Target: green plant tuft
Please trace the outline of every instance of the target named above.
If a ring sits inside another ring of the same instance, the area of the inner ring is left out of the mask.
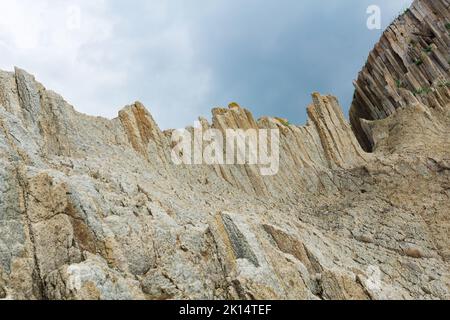
[[[419,58],[420,59],[416,59],[414,62],[416,66],[419,66],[423,64],[423,60]]]
[[[426,95],[430,93],[432,92],[430,91],[432,91],[430,87],[422,87],[424,88],[420,88],[414,91],[414,94],[417,95]]]
[[[291,125],[289,121],[281,118],[274,118],[277,120],[283,125],[288,127],[289,126]]]

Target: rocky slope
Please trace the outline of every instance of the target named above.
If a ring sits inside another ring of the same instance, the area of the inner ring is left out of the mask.
[[[434,86],[427,95],[414,95],[410,91],[419,75],[433,77],[435,71],[448,82],[448,33],[444,23],[449,11],[448,0],[435,1],[416,1],[410,11],[393,23],[375,49],[356,83],[357,90],[351,114],[352,127],[347,123],[335,97],[314,94],[308,110],[309,120],[305,126],[298,127],[276,118],[254,119],[249,111],[235,104],[213,110],[212,123],[200,118],[202,126],[224,130],[228,128],[279,128],[281,133],[280,172],[273,176],[261,176],[258,166],[242,165],[173,165],[170,159],[170,131],[162,132],[144,106],[138,102],[121,110],[117,119],[110,120],[80,114],[57,94],[46,89],[24,70],[0,73],[0,298],[27,299],[368,299],[398,298],[450,299],[450,204],[450,108],[448,87]],[[433,47],[420,66],[408,60],[386,64],[394,52],[407,42],[412,31],[425,25],[423,16],[433,14],[426,24],[436,35]],[[394,81],[403,74],[404,87],[397,88]],[[393,108],[381,114],[379,108],[387,109],[389,100]]]

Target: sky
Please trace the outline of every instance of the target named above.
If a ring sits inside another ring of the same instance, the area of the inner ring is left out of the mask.
[[[70,0],[66,1],[44,0],[0,0],[0,69],[11,71],[15,65],[31,73],[48,88],[59,93],[80,112],[114,119],[120,109],[136,101],[141,101],[147,107],[162,129],[179,128],[193,125],[198,116],[210,117],[212,107],[225,107],[231,102],[236,102],[252,111],[255,117],[276,116],[289,119],[290,123],[301,125],[306,122],[306,108],[311,102],[311,92],[336,95],[347,115],[353,94],[353,81],[364,64],[369,52],[382,34],[382,30],[368,30],[368,6],[377,5],[381,10],[381,25],[383,29],[411,4],[412,0],[132,0]]]

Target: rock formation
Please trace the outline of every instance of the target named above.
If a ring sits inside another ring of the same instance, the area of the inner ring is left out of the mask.
[[[437,81],[449,81],[449,1],[416,0],[410,10],[392,24],[372,53],[356,84],[356,92],[349,126],[335,97],[314,94],[308,110],[309,120],[305,127],[294,126],[281,119],[267,117],[256,121],[249,111],[235,104],[213,110],[212,122],[200,118],[201,126],[225,130],[229,128],[280,128],[280,172],[273,176],[264,176],[254,165],[175,165],[170,161],[171,131],[161,131],[146,108],[139,101],[125,108],[112,120],[80,114],[57,94],[46,89],[25,71],[0,72],[0,299],[417,299],[450,299],[450,135],[449,87]],[[423,61],[418,65],[409,54],[420,54]],[[431,89],[413,95],[426,82]]]
[[[358,139],[365,150],[371,151],[377,142],[372,140],[370,126],[365,120],[376,120],[383,119],[395,113],[397,109],[412,107],[418,104],[424,104],[430,112],[437,111],[444,111],[450,100],[450,83],[449,79],[450,67],[450,9],[450,0],[431,0],[429,1],[415,1],[409,9],[389,26],[378,43],[370,54],[366,65],[360,73],[355,85],[356,90],[350,113],[350,120]]]

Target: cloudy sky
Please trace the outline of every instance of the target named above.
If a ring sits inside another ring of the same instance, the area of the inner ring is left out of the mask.
[[[122,107],[137,100],[141,101],[147,106],[162,128],[179,128],[192,124],[199,115],[209,116],[211,107],[224,106],[233,101],[252,110],[256,116],[271,115],[288,118],[291,123],[304,124],[306,116],[305,108],[310,102],[310,93],[315,91],[337,95],[347,113],[353,92],[352,83],[371,49],[381,34],[382,30],[369,30],[366,25],[368,5],[378,5],[381,10],[381,24],[385,27],[410,4],[412,0],[148,0],[80,0],[76,1],[32,0],[0,1],[0,69],[11,70],[16,66],[26,69],[48,88],[61,94],[81,112],[113,118]]]

